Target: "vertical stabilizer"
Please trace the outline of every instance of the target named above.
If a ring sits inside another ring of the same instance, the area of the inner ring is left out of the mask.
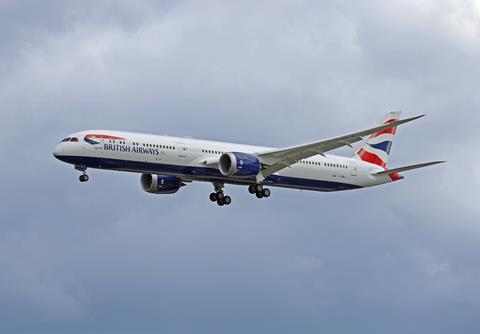
[[[354,157],[361,160],[386,168],[388,159],[397,127],[393,127],[376,133],[369,136],[355,153]],[[401,115],[401,111],[388,112],[381,124],[386,124],[399,120]]]

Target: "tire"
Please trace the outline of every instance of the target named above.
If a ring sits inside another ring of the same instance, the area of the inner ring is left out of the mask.
[[[263,190],[263,186],[261,184],[257,184],[253,187],[255,187],[255,191],[258,193],[262,192]]]
[[[223,200],[224,204],[226,205],[230,205],[232,201],[230,196],[225,196]]]
[[[225,204],[224,199],[219,199],[218,198],[217,203],[219,206],[224,206]]]
[[[251,184],[253,185],[249,185],[248,190],[250,194],[255,194],[256,190],[255,189],[255,185]]]
[[[260,199],[264,197],[262,192],[257,192],[256,195],[256,197]]]
[[[81,174],[79,178],[80,182],[84,183],[82,182],[87,182],[89,179],[88,175],[84,174],[82,174],[82,176]]]
[[[267,198],[270,197],[271,193],[269,189],[265,188],[262,193],[263,197]]]
[[[217,194],[215,193],[211,193],[209,197],[212,202],[218,201],[217,200]]]
[[[224,198],[225,197],[224,193],[220,191],[221,192],[217,192],[216,195],[217,199],[219,200]]]

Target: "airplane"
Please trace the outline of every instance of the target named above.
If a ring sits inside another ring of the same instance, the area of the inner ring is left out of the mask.
[[[72,165],[81,173],[79,180],[84,183],[90,179],[86,172],[88,168],[140,173],[140,185],[144,191],[154,194],[173,194],[188,183],[195,181],[212,182],[214,190],[209,197],[212,202],[216,202],[219,206],[230,205],[233,199],[223,192],[225,184],[230,184],[247,186],[250,193],[260,199],[270,197],[271,193],[269,187],[279,187],[327,192],[351,190],[384,184],[404,179],[400,173],[441,163],[446,161],[436,161],[395,168],[387,168],[387,162],[398,126],[420,118],[426,115],[400,119],[401,111],[388,112],[381,125],[369,129],[338,137],[280,149],[274,148],[195,139],[106,130],[90,130],[74,133],[63,139],[54,149],[53,156],[59,160]],[[362,142],[352,157],[334,156],[326,153],[338,148],[348,146],[360,141]]]

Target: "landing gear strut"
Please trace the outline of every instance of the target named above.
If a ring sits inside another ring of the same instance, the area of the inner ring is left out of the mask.
[[[224,195],[223,189],[224,185],[223,183],[219,182],[215,182],[213,183],[215,191],[215,192],[211,193],[209,197],[212,202],[217,202],[218,206],[230,205],[232,201],[231,197],[229,196]]]
[[[251,194],[255,194],[257,198],[265,198],[270,197],[271,193],[269,189],[265,188],[260,184],[253,184],[249,186],[248,190]]]
[[[79,165],[81,166],[75,166],[75,169],[81,171],[82,173],[79,178],[80,182],[87,182],[89,180],[89,176],[86,173],[87,167],[83,165]]]

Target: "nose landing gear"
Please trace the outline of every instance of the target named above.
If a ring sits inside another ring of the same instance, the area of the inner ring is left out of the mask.
[[[82,176],[81,174],[79,178],[80,182],[83,182],[81,183],[86,182],[89,180],[89,176],[86,174],[82,174]]]
[[[82,182],[83,183],[88,181],[89,180],[89,176],[86,173],[87,167],[83,165],[79,166],[75,166],[75,169],[81,171],[82,173],[79,178],[80,182]]]

